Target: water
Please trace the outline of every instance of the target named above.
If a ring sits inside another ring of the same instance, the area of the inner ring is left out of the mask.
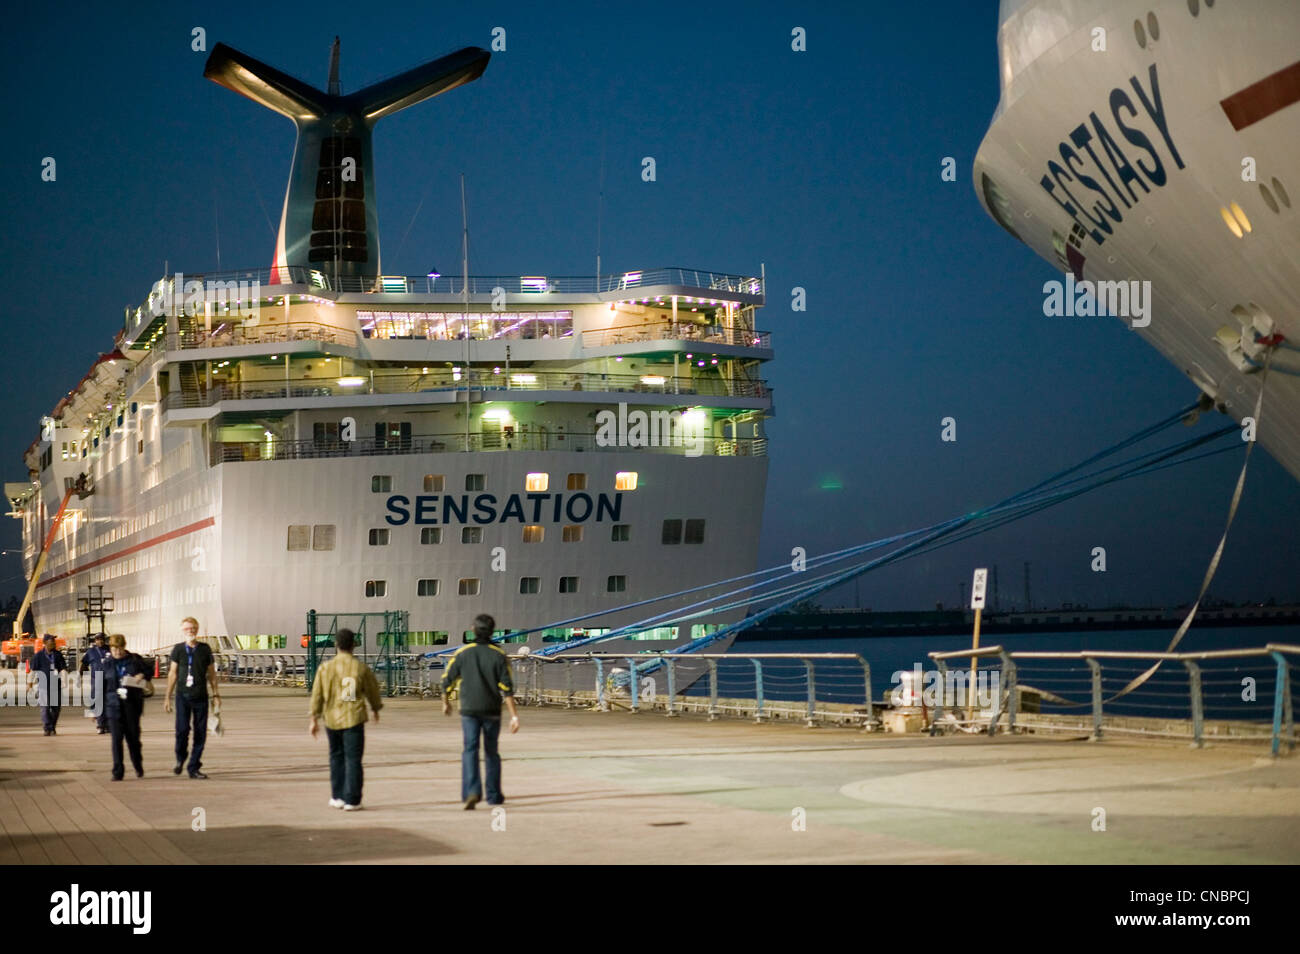
[[[833,638],[745,641],[743,634],[729,653],[856,653],[871,665],[872,698],[879,701],[895,684],[894,673],[919,665],[926,671],[936,668],[926,653],[962,650],[971,647],[971,636],[837,637]],[[1202,687],[1206,719],[1271,720],[1277,667],[1271,656],[1203,662]],[[1190,718],[1189,673],[1180,662],[1165,662],[1150,680],[1128,696],[1108,701],[1151,663],[1135,660],[1102,661],[1103,686],[1106,714]],[[1165,651],[1173,635],[1172,630],[1154,630],[1042,633],[982,637],[981,646],[1000,645],[1009,651]],[[1043,704],[1043,712],[1089,713],[1091,680],[1089,667],[1081,661],[1026,660],[1017,663],[1019,683],[1050,691],[1080,705],[1074,706]],[[1267,643],[1300,644],[1300,626],[1292,625],[1191,629],[1177,649],[1186,652],[1263,647]],[[823,662],[816,665],[817,696],[820,700],[862,705],[864,692],[860,666],[852,662]],[[764,665],[764,696],[773,700],[805,700],[807,691],[803,663],[773,661]],[[739,660],[719,667],[719,695],[752,696],[756,685],[752,664]],[[1292,680],[1300,676],[1300,657],[1291,656]],[[703,680],[692,687],[691,694],[708,693]],[[948,664],[955,669],[969,664],[957,659]],[[981,664],[997,668],[996,659]]]

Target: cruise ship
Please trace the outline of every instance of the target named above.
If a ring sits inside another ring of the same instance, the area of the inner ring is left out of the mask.
[[[1278,0],[1001,0],[998,39],[1002,96],[974,163],[974,189],[991,218],[1061,271],[1044,289],[1044,320],[1069,321],[1105,306],[1178,367],[1201,394],[1202,408],[1216,407],[1239,421],[1252,416],[1263,386],[1263,406],[1255,437],[1290,473],[1300,479],[1300,344],[1296,313],[1300,290],[1300,3]]]
[[[142,288],[148,294],[126,310],[112,345],[44,419],[25,456],[29,480],[5,485],[14,515],[21,519],[29,579],[66,494],[68,504],[40,571],[32,605],[37,629],[75,640],[87,631],[79,601],[96,585],[113,601],[108,626],[141,652],[174,642],[182,616],[198,617],[205,637],[247,649],[295,648],[308,629],[307,614],[405,612],[408,646],[458,645],[478,612],[493,614],[502,633],[539,630],[513,640],[541,650],[686,606],[688,597],[631,605],[755,570],[767,470],[764,422],[774,407],[760,367],[773,357],[770,333],[755,329],[764,276],[682,267],[646,268],[575,277],[546,274],[469,276],[467,250],[460,274],[386,275],[380,266],[370,130],[384,115],[478,79],[490,53],[469,47],[353,94],[340,92],[336,40],[325,92],[222,44],[212,49],[205,76],[293,120],[298,136],[273,262],[269,267],[221,273],[177,270]],[[740,617],[742,609],[659,625],[597,647],[614,652],[672,649]]]

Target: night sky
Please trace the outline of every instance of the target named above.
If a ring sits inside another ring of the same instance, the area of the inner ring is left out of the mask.
[[[4,479],[25,480],[21,455],[46,415],[120,330],[123,306],[139,304],[162,273],[269,266],[294,139],[291,122],[201,77],[207,53],[191,51],[191,28],[205,27],[208,51],[220,40],[323,89],[332,37],[341,35],[344,93],[466,45],[490,46],[494,26],[507,34],[481,80],[379,122],[374,139],[384,272],[460,271],[459,172],[468,174],[472,274],[591,274],[595,268],[598,196],[604,153],[604,271],[677,265],[752,274],[765,262],[770,289],[758,326],[773,333],[777,359],[764,370],[776,393],[760,565],[787,561],[794,545],[818,553],[948,518],[1000,499],[1192,402],[1191,382],[1116,319],[1045,319],[1041,285],[1058,274],[984,215],[971,184],[971,162],[998,100],[995,1],[938,4],[842,3],[809,13],[805,4],[647,4],[621,11],[602,4],[140,4],[130,13],[26,3],[8,14],[0,61],[9,118],[2,158],[7,206],[0,244],[8,385],[0,399]],[[861,603],[879,609],[954,605],[974,565],[999,566],[1002,603],[1023,603],[1023,561],[1032,561],[1034,603],[1175,604],[1192,600],[1222,527],[1242,454],[1238,451],[1106,488],[1020,523],[861,579]],[[1261,448],[1212,595],[1232,600],[1300,599],[1293,533],[1300,488]],[[0,561],[1,593],[22,592],[19,558]],[[1092,547],[1107,548],[1108,572],[1090,572]],[[940,419],[957,418],[957,443],[940,441]],[[42,157],[57,159],[57,182],[40,181]],[[958,182],[940,181],[943,157],[957,159]],[[807,289],[807,312],[791,311],[792,287]],[[657,182],[641,181],[642,157],[656,158]],[[18,546],[18,521],[5,522],[3,546]],[[807,52],[791,51],[793,28],[806,29]],[[823,602],[851,603],[852,584]]]

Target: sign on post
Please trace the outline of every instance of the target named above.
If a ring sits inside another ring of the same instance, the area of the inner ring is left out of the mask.
[[[970,609],[975,610],[982,610],[985,606],[986,588],[988,572],[986,568],[980,568],[975,570],[972,584],[971,601]]]

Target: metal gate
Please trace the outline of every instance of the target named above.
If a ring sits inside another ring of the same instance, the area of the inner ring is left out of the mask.
[[[409,615],[407,611],[336,613],[309,610],[307,614],[307,647],[306,680],[309,691],[319,667],[335,654],[334,637],[340,628],[351,629],[356,635],[355,656],[374,671],[386,695],[391,696],[407,691],[407,655]]]

